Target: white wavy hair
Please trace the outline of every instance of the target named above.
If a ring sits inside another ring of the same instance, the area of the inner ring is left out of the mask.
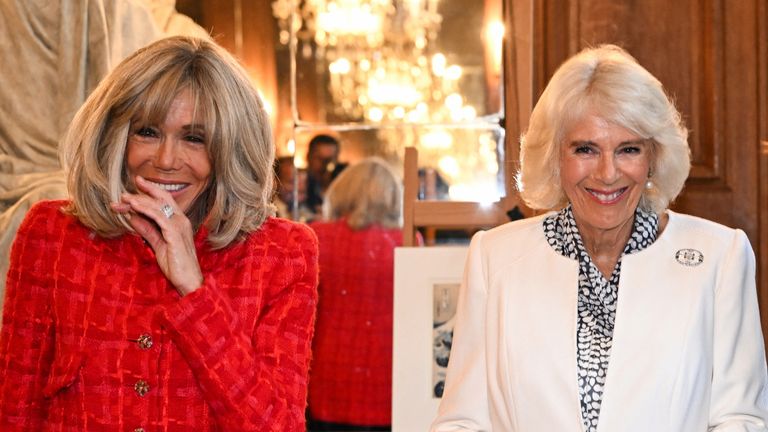
[[[682,189],[690,170],[690,151],[687,141],[688,133],[674,104],[665,92],[661,83],[622,48],[612,45],[603,45],[581,51],[561,65],[548,84],[532,113],[528,129],[521,139],[520,170],[516,178],[521,197],[528,206],[535,209],[550,210],[561,208],[568,203],[560,180],[560,149],[570,128],[587,114],[592,113],[610,122],[623,127],[651,142],[651,174],[654,188],[644,190],[639,205],[644,211],[663,212]]]

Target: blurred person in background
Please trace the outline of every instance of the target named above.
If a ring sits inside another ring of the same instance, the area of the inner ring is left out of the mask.
[[[344,430],[367,431],[389,430],[391,422],[391,393],[394,248],[402,245],[401,219],[402,187],[398,175],[379,157],[366,158],[346,169],[330,184],[323,206],[324,220],[309,224],[318,236],[320,252],[319,264],[320,272],[318,313],[309,388],[309,430],[314,431],[339,431]]]
[[[273,201],[276,207],[277,215],[284,218],[305,222],[313,220],[316,216],[307,206],[306,201],[307,197],[306,190],[306,184],[307,174],[306,170],[298,168],[294,165],[294,158],[291,156],[284,156],[276,158],[274,166],[275,174],[275,195]]]
[[[322,206],[326,192],[330,184],[348,164],[339,162],[340,148],[341,143],[336,137],[325,134],[321,134],[313,137],[309,142],[306,156],[307,162],[307,176],[306,185],[307,199],[306,203],[309,208],[318,215],[322,213]]]

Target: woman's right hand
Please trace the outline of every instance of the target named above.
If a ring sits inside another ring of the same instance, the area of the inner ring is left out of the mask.
[[[120,202],[110,204],[113,210],[124,215],[133,229],[144,238],[153,250],[161,270],[182,296],[193,292],[202,285],[203,277],[196,254],[192,224],[168,192],[152,184],[140,176],[136,176],[135,184],[142,193],[122,193]],[[171,207],[164,210],[165,205]]]

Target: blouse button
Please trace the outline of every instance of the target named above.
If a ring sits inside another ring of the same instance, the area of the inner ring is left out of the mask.
[[[146,381],[142,380],[139,380],[135,383],[134,388],[135,392],[141,397],[142,397],[148,393],[150,389],[149,385]]]
[[[135,432],[145,432],[145,429],[140,427],[139,428],[135,428],[134,431]]]
[[[137,339],[137,343],[139,347],[143,350],[147,350],[151,348],[153,346],[153,342],[152,337],[148,334],[143,334]]]

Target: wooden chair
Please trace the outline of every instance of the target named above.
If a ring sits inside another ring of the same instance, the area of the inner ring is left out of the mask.
[[[418,150],[409,146],[405,150],[404,167],[403,246],[416,246],[416,233],[419,227],[442,229],[490,228],[510,221],[507,210],[514,208],[517,203],[516,197],[504,197],[500,201],[490,204],[471,202],[427,200],[419,200]]]

